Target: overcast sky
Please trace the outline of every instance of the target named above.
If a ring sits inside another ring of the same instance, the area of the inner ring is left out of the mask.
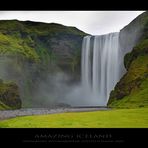
[[[112,32],[117,32],[129,23],[140,14],[144,12],[145,11],[0,11],[0,20],[16,19],[21,20],[29,20],[34,21],[45,22],[52,23],[50,22],[59,23],[68,26],[74,26],[81,30],[85,32],[93,35],[97,35],[104,34]]]

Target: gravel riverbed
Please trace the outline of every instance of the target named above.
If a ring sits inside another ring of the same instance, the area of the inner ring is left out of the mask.
[[[89,107],[85,108],[86,107],[81,108],[77,107],[79,108],[73,107],[75,108],[59,108],[55,109],[41,108],[29,108],[14,110],[8,110],[0,111],[0,120],[9,119],[7,118],[12,118],[20,116],[24,116],[37,115],[54,114],[57,113],[72,112],[80,112],[93,111],[104,110],[108,110],[108,108],[91,108],[93,107],[87,108]]]

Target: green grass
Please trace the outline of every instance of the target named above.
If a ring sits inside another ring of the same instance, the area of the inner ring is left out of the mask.
[[[86,112],[68,113],[53,114],[47,115],[41,115],[31,116],[19,117],[11,119],[0,121],[0,127],[3,128],[140,128],[147,128],[148,126],[148,108],[139,108],[135,109],[122,109],[103,111]]]
[[[140,78],[142,79],[145,75],[146,74],[148,73],[148,66],[147,68],[148,64],[148,56],[147,54],[145,55],[141,55],[136,58],[136,60],[132,61],[132,62],[129,69],[128,70],[127,74],[126,75],[123,80],[125,84],[127,84],[132,81],[137,80],[135,79]]]
[[[130,95],[126,96],[122,99],[111,102],[111,104],[109,104],[109,107],[118,108],[131,108],[144,107],[148,107],[148,78],[146,79],[144,80],[146,81],[143,81],[139,88],[136,89],[132,91]]]
[[[109,101],[108,106],[112,108],[131,108],[144,107],[148,107],[148,53],[148,40],[145,40],[138,45],[137,45],[133,51],[125,56],[127,61],[127,63],[125,64],[128,69],[127,73],[123,76],[117,84],[114,90],[111,94],[110,97]]]

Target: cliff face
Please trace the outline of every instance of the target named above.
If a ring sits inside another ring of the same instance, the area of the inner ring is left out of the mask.
[[[122,29],[120,31],[119,39],[122,52],[124,53],[122,54],[125,54],[131,51],[132,51],[133,47],[141,41],[147,33],[144,32],[146,31],[148,24],[148,12],[145,12],[143,13],[136,18],[130,23]]]
[[[21,108],[21,101],[19,93],[18,86],[14,83],[11,82],[7,83],[3,83],[2,79],[1,81],[0,79],[0,110],[9,109],[17,109]]]
[[[126,32],[126,36],[127,40],[122,41],[122,42],[125,46],[124,45],[125,51],[132,51],[128,53],[127,53],[124,58],[124,64],[127,71],[126,73],[117,84],[114,90],[111,92],[110,97],[108,104],[109,107],[122,108],[129,108],[144,107],[148,107],[148,12],[146,12],[139,16],[132,22],[121,31],[121,35],[123,38],[124,34],[123,32]],[[126,46],[126,41],[127,41],[127,44],[131,44],[130,46]],[[129,49],[135,44],[136,44],[133,48]],[[137,32],[135,31],[136,29],[137,27]],[[136,37],[133,35],[137,35]]]
[[[17,83],[19,87],[23,106],[32,107],[32,104],[44,105],[49,104],[45,100],[55,100],[55,99],[50,93],[52,94],[54,90],[58,86],[54,86],[56,81],[60,84],[64,76],[61,76],[63,73],[66,74],[69,79],[67,83],[71,83],[70,84],[78,82],[80,78],[80,66],[82,39],[87,34],[83,32],[74,27],[67,27],[59,24],[51,23],[50,24],[46,23],[26,21],[10,20],[1,20],[0,23],[0,70],[1,68],[0,78],[7,80],[11,80]],[[61,73],[60,77],[60,80],[56,80],[55,79],[57,73]]]
[[[74,27],[68,27],[58,24],[51,23],[51,24],[37,22],[25,21],[25,22],[14,20],[10,20],[6,21],[0,21],[0,54],[9,56],[13,55],[19,56],[23,56],[29,60],[27,61],[40,63],[47,65],[49,62],[54,63],[61,68],[67,67],[65,68],[70,71],[74,71],[77,66],[79,61],[78,62],[77,56],[80,56],[79,52],[80,53],[83,36],[87,34],[83,32]]]
[[[63,98],[64,90],[68,91],[70,89],[62,85],[64,80],[69,84],[76,83],[80,78],[81,52],[82,40],[87,34],[74,27],[68,27],[58,24],[51,23],[51,24],[37,22],[10,20],[6,21],[2,20],[0,22],[0,78],[14,81],[17,85],[9,85],[1,83],[0,102],[0,108],[20,108],[22,104],[27,107],[32,107],[36,102],[36,106],[45,106],[56,100],[57,96],[53,96],[51,93],[58,94],[61,90],[59,98]],[[111,93],[108,105],[110,107],[126,108],[143,107],[148,106],[148,56],[148,11],[139,16],[128,25],[121,30],[120,35],[120,40],[121,50],[124,56],[124,64],[127,72],[117,84],[115,88]],[[61,75],[61,73],[66,73],[70,78],[67,82],[67,76]],[[17,86],[18,84],[21,95],[19,97]]]

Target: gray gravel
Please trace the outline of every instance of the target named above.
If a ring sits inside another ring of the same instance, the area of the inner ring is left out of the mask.
[[[38,115],[53,114],[57,113],[70,112],[81,112],[90,111],[105,110],[109,110],[106,108],[62,108],[56,109],[40,108],[27,108],[27,109],[11,110],[0,111],[0,120],[9,119],[7,118],[12,118],[20,116]]]

